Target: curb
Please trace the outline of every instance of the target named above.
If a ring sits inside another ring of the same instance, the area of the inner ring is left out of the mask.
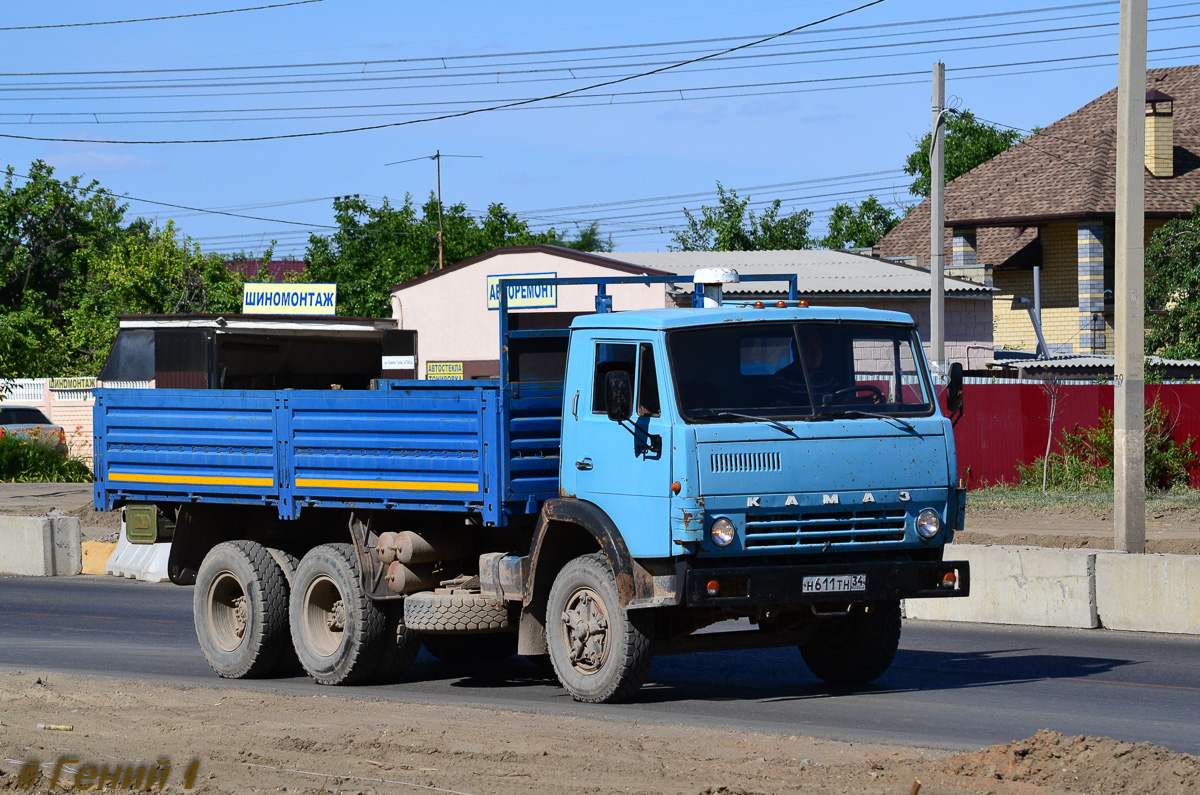
[[[947,550],[946,558],[967,560],[971,563],[972,594],[964,599],[905,600],[905,617],[915,619],[1076,628],[1098,628],[1183,634],[1200,634],[1200,556],[1167,554],[1131,554],[1098,550],[1058,550],[1041,547],[955,545]]]

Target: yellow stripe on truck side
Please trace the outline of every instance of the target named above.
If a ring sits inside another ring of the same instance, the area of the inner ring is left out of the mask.
[[[187,475],[166,475],[131,473],[117,473],[109,472],[107,480],[112,481],[146,483],[155,483],[193,485],[215,485],[258,486],[273,487],[273,478],[267,477],[238,477]]]
[[[478,483],[420,481],[358,480],[313,478],[296,478],[295,483],[296,488],[311,487],[342,488],[348,489],[353,488],[384,490],[425,491],[464,492],[478,493],[479,489]]]

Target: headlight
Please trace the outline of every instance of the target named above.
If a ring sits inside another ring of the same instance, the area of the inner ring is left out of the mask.
[[[710,537],[714,544],[719,547],[726,547],[732,543],[735,533],[735,526],[728,518],[720,518],[713,523],[710,529]]]
[[[919,536],[925,539],[930,539],[937,535],[941,527],[941,521],[937,512],[932,509],[924,509],[918,516],[916,520],[916,530]]]

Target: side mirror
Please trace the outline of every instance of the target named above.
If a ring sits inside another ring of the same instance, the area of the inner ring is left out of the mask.
[[[632,409],[632,386],[629,374],[621,369],[606,373],[605,384],[604,402],[608,418],[613,421],[623,421],[630,417]]]
[[[947,407],[951,413],[956,413],[961,411],[963,407],[963,368],[961,363],[955,362],[949,366],[947,393],[946,393]]]

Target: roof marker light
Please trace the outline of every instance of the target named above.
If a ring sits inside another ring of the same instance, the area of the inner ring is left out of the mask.
[[[786,306],[786,301],[781,300],[776,302],[775,306],[778,308],[785,308]]]
[[[760,309],[764,308],[764,305],[762,301],[757,301],[753,304],[754,308]]]

